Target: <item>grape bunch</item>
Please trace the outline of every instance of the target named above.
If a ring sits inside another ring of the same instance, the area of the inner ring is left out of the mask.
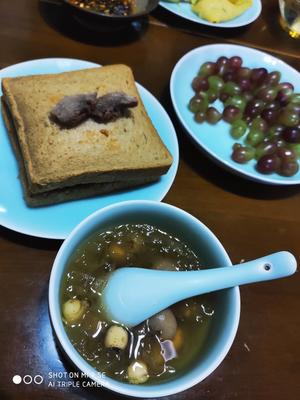
[[[221,55],[216,62],[206,62],[201,65],[198,75],[192,80],[192,87],[195,93],[189,103],[189,108],[194,114],[195,120],[200,123],[207,122],[214,125],[222,119],[230,124],[230,135],[237,140],[243,138],[244,144],[237,143],[233,145],[232,159],[238,163],[244,164],[252,159],[256,159],[256,168],[260,173],[267,174],[275,172],[286,177],[295,175],[299,168],[297,159],[300,158],[300,93],[295,93],[293,85],[288,82],[281,82],[281,75],[279,71],[268,72],[266,68],[248,68],[244,66],[242,58],[236,55],[230,58]],[[223,104],[223,112],[219,111],[213,104],[218,98]]]

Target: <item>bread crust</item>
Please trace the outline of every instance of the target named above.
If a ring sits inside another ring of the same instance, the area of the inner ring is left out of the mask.
[[[136,87],[131,69],[124,65],[115,65],[55,74],[30,76],[15,78],[3,78],[2,83],[3,95],[13,119],[24,164],[29,189],[31,194],[37,194],[82,184],[114,182],[133,180],[152,179],[166,173],[172,163],[172,157],[160,138],[147,114]],[[62,129],[49,119],[49,112],[64,96],[85,93],[91,93],[96,91],[99,96],[114,91],[123,91],[138,98],[138,106],[130,110],[131,116],[106,124],[99,124],[94,121],[89,120],[72,129]]]
[[[24,197],[27,204],[31,207],[36,207],[50,205],[67,201],[76,200],[84,198],[106,194],[111,192],[134,187],[152,182],[153,182],[159,178],[156,176],[149,176],[145,178],[135,179],[120,181],[102,183],[82,184],[73,186],[35,194],[31,193],[28,183],[23,158],[18,141],[18,139],[9,110],[2,98],[2,115],[9,135],[10,141],[17,159],[19,166],[19,177],[22,184]]]

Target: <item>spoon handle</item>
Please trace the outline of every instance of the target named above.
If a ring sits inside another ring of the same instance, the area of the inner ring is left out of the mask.
[[[204,270],[179,272],[151,270],[131,267],[117,269],[110,277],[103,293],[103,299],[109,313],[115,320],[130,326],[134,326],[163,309],[183,299],[198,295],[249,283],[271,280],[291,275],[296,271],[297,264],[293,255],[285,250],[235,266],[216,268],[211,268]]]
[[[189,296],[201,294],[245,284],[276,279],[291,275],[296,271],[297,264],[295,258],[290,252],[282,251],[240,264],[236,266],[217,268],[191,272],[183,272],[180,284],[185,287],[185,293],[181,293],[185,299],[185,295],[189,294]],[[175,284],[175,274],[171,279],[173,284]]]

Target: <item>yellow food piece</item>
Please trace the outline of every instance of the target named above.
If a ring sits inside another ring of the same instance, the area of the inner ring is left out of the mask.
[[[202,18],[214,23],[218,23],[224,21],[230,20],[236,18],[252,6],[253,0],[199,0],[197,3],[192,5],[192,10]]]
[[[173,344],[174,344],[176,350],[178,351],[182,348],[184,339],[182,330],[181,328],[177,328],[175,336],[173,340]]]
[[[147,365],[143,362],[137,360],[132,362],[129,366],[127,371],[128,377],[129,382],[133,384],[139,384],[143,383],[147,381],[149,377]]]
[[[128,334],[126,330],[126,329],[121,326],[116,325],[112,325],[107,331],[104,343],[107,348],[117,348],[123,350],[125,349],[128,343]]]
[[[87,302],[85,301],[81,301],[77,299],[70,299],[64,303],[62,307],[62,312],[66,323],[70,323],[71,324],[76,322],[82,317],[88,306]]]

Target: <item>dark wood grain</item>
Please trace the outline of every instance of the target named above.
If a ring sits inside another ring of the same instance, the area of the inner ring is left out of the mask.
[[[300,42],[289,38],[278,26],[278,6],[276,0],[264,0],[262,16],[248,27],[228,31],[210,28],[187,22],[158,8],[151,17],[122,32],[108,33],[92,31],[81,26],[63,8],[51,1],[11,0],[0,2],[0,68],[22,61],[45,57],[67,57],[84,59],[104,64],[123,62],[132,67],[137,80],[154,94],[168,111],[175,125],[180,143],[181,155],[179,170],[175,182],[165,200],[188,211],[204,222],[219,237],[234,263],[284,249],[292,251],[299,260],[300,194],[299,187],[271,187],[238,178],[218,167],[197,149],[186,136],[178,123],[170,102],[168,85],[171,71],[178,59],[189,50],[207,43],[224,42],[244,44],[271,52],[300,70]],[[102,389],[49,387],[49,373],[74,371],[57,347],[49,321],[47,299],[48,281],[52,263],[61,242],[28,237],[0,227],[0,289],[1,293],[0,312],[1,317],[0,332],[1,355],[0,370],[0,400],[27,399],[72,399],[76,400],[117,399],[122,397]],[[300,397],[300,320],[299,273],[292,278],[241,288],[242,310],[239,330],[231,351],[219,368],[203,382],[183,393],[173,396],[177,400],[279,400],[286,399],[295,400]],[[42,375],[45,381],[40,385],[14,385],[11,378],[15,375]],[[77,380],[62,379],[60,381],[75,385]]]

